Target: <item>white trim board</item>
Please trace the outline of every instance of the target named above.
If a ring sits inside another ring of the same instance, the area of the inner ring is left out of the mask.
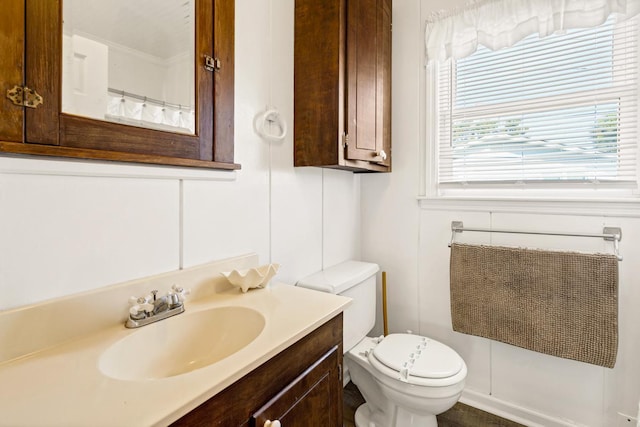
[[[131,164],[103,161],[69,159],[69,160],[45,158],[32,158],[2,155],[0,159],[0,174],[27,175],[48,175],[94,177],[121,178],[170,179],[217,181],[235,181],[237,177],[236,171],[230,171],[155,165]]]
[[[465,388],[461,397],[460,402],[484,411],[521,424],[531,427],[570,427],[585,426],[573,421],[556,418],[516,405],[488,395]]]
[[[490,212],[566,215],[579,216],[620,217],[640,218],[640,201],[623,199],[584,200],[540,199],[490,198],[440,198],[418,197],[418,202],[421,209],[430,210]]]

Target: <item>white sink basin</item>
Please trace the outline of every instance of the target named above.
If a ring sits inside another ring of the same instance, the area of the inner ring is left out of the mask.
[[[166,378],[186,373],[209,365],[219,361],[242,349],[254,340],[261,332],[265,325],[265,319],[260,313],[252,309],[238,306],[214,308],[193,313],[186,313],[145,326],[110,346],[100,357],[99,368],[104,375],[121,380],[138,380]]]

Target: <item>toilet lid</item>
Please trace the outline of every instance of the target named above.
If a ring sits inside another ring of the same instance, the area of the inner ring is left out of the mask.
[[[463,362],[461,358],[454,350],[439,342],[419,335],[403,334],[389,334],[373,350],[373,356],[384,365],[400,373],[402,377],[410,376],[435,379],[451,377],[459,372],[463,366]]]

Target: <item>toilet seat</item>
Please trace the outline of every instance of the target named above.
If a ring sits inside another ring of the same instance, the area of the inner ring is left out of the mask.
[[[460,381],[460,376],[466,376],[463,359],[451,348],[435,340],[417,335],[407,334],[390,334],[379,342],[368,354],[368,360],[379,372],[391,378],[410,384],[435,387],[451,385]]]

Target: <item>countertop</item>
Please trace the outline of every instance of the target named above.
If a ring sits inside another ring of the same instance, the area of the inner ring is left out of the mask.
[[[160,322],[171,322],[178,318],[198,311],[221,306],[242,306],[258,310],[265,318],[265,327],[257,338],[241,350],[222,360],[203,368],[169,378],[127,381],[110,378],[100,371],[98,362],[103,352],[113,344],[138,330],[126,329],[121,323],[58,345],[0,363],[0,426],[164,426],[176,420],[216,394],[342,311],[351,299],[287,285],[272,285],[264,289],[255,289],[243,294],[237,289],[227,289],[185,304],[186,312]],[[47,318],[42,318],[42,328],[47,328]]]

